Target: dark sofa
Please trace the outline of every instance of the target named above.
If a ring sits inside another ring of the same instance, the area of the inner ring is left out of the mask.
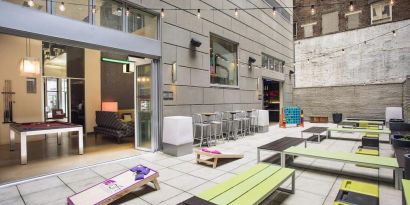
[[[96,134],[101,134],[105,136],[116,137],[118,143],[120,143],[122,138],[134,136],[134,132],[135,128],[134,126],[134,122],[124,122],[119,118],[118,113],[114,112],[98,111],[96,111],[96,122],[97,126],[94,127],[94,133],[96,137],[98,135]]]

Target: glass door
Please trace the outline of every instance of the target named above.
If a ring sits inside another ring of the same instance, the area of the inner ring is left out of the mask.
[[[136,149],[151,151],[153,150],[152,121],[152,82],[153,84],[152,75],[152,60],[143,59],[139,59],[135,61],[136,68],[134,73],[135,77],[135,119],[136,119],[135,123],[136,145]]]

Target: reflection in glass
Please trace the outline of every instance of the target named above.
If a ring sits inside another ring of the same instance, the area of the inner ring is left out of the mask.
[[[66,47],[63,45],[54,44],[46,42],[43,42],[43,62],[44,64],[43,69],[43,73],[45,76],[62,77],[67,77],[67,56]]]
[[[77,20],[85,22],[89,22],[88,7],[88,0],[66,0],[62,1],[55,1],[54,6],[55,14],[59,16],[63,16],[68,18]],[[65,11],[61,11],[60,8],[62,2],[64,2]]]
[[[47,1],[41,0],[37,1],[34,1],[34,6],[33,4],[32,8],[35,9],[46,12],[47,9],[46,2]],[[5,0],[3,1],[9,2],[20,5],[24,6],[29,7],[28,2],[28,0]]]
[[[138,119],[137,123],[138,129],[137,138],[138,142],[137,145],[142,148],[150,149],[152,148],[151,143],[151,124],[152,112],[151,89],[152,91],[151,82],[151,64],[146,65],[142,65],[137,67],[136,78],[137,84],[136,88],[137,104],[137,108],[138,114],[137,112]]]
[[[238,78],[237,55],[237,44],[211,35],[211,39],[210,43],[211,47],[210,58],[210,66],[211,84],[217,84],[233,86],[238,86]]]
[[[94,15],[95,17],[95,24],[101,26],[118,30],[123,30],[123,14],[122,3],[117,2],[113,0],[96,0],[96,10]]]
[[[67,113],[67,106],[68,102],[67,93],[67,83],[68,83],[67,79],[53,78],[46,78],[45,81],[46,92],[45,101],[45,114],[47,119],[52,119],[53,117],[52,111],[56,109],[62,109],[63,113]]]
[[[134,8],[129,8],[128,23],[128,32],[131,33],[138,35],[144,36],[150,38],[157,39],[157,16],[148,13]]]

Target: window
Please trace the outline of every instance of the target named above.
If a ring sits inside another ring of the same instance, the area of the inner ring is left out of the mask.
[[[264,54],[262,54],[262,67],[266,69],[282,73],[284,72],[284,68],[283,67],[285,63],[284,61],[278,59],[268,55]]]
[[[360,24],[360,21],[359,20],[361,11],[355,11],[357,12],[353,12],[345,14],[345,15],[347,19],[347,29],[349,30],[358,28]]]
[[[64,2],[65,11],[61,11],[59,8],[62,4],[58,1],[54,2],[54,8],[55,14],[59,16],[63,16],[68,18],[77,20],[89,23],[89,13],[88,8],[89,10],[88,4],[88,0],[65,0],[61,2]]]
[[[301,25],[302,29],[303,27],[304,32],[304,36],[305,38],[310,37],[314,36],[313,35],[313,26],[317,24],[317,22],[312,22],[314,23],[304,24],[306,25]]]
[[[290,22],[290,15],[288,11],[281,5],[275,0],[265,0],[266,3],[269,4],[272,8],[275,7],[277,12],[288,22]]]
[[[238,44],[221,38],[214,35],[210,35],[210,45],[211,49],[210,56],[210,68],[211,84],[225,85],[230,86],[238,86],[238,69],[237,50]]]
[[[323,14],[322,17],[322,34],[334,33],[335,32],[339,31],[339,19],[338,12],[331,12],[333,13]]]
[[[129,7],[128,24],[128,32],[131,33],[151,38],[157,39],[157,16],[134,8]]]
[[[46,106],[44,110],[45,112],[46,119],[51,119],[53,118],[52,113],[52,111],[58,109],[62,109],[63,113],[67,113],[68,100],[67,96],[67,79],[55,78],[45,78],[45,106]]]
[[[95,24],[101,26],[118,30],[123,30],[123,16],[125,13],[125,11],[123,11],[123,4],[119,2],[112,0],[96,0]]]
[[[47,10],[47,5],[46,1],[34,1],[34,6],[33,4],[32,8],[42,11],[46,12]],[[28,2],[27,0],[4,0],[4,1],[20,5],[24,6],[29,7]]]
[[[388,3],[390,2],[380,2],[382,3],[377,3],[371,4],[371,23],[374,24],[387,22],[392,21],[392,8],[391,4]]]

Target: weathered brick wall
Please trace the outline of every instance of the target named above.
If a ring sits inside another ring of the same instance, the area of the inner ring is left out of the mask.
[[[302,108],[308,121],[310,116],[315,115],[328,116],[331,121],[333,112],[343,113],[343,117],[353,117],[376,118],[385,118],[385,107],[403,107],[403,83],[398,83],[396,84],[366,85],[329,87],[307,88],[294,88],[294,102]],[[407,109],[408,111],[410,99],[407,97]],[[407,86],[407,95],[410,90],[408,81]]]
[[[301,25],[313,22],[317,22],[317,24],[313,26],[313,37],[320,36],[322,33],[322,15],[325,14],[337,11],[339,12],[339,32],[347,31],[347,19],[344,14],[349,12],[349,1],[345,0],[328,0],[324,1],[320,0],[294,0],[294,4],[296,7],[294,10],[294,22],[298,24],[298,31],[296,39],[304,39],[304,31]],[[354,1],[354,10],[356,11],[361,10],[362,12],[359,19],[359,28],[371,26],[371,21],[370,2],[376,2],[376,0],[370,0],[368,1]],[[410,19],[410,0],[395,0],[392,11],[393,15],[392,21],[399,21],[407,19]],[[316,8],[316,12],[315,15],[311,15],[311,10],[310,5],[314,4]]]

